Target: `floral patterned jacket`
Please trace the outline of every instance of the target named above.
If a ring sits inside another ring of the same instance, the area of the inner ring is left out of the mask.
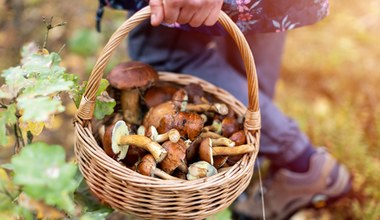
[[[329,5],[328,0],[224,0],[222,10],[228,14],[241,30],[243,33],[274,32],[280,32],[312,24],[327,16],[329,12]],[[99,0],[99,7],[97,13],[97,28],[100,32],[100,22],[104,11],[104,7],[108,7],[116,9],[127,10],[134,12],[149,4],[147,0]],[[197,31],[207,32],[211,34],[223,34],[224,32],[223,28],[218,24],[212,27],[208,27],[192,28],[187,25],[180,25],[178,24],[174,26],[187,30],[194,29]]]

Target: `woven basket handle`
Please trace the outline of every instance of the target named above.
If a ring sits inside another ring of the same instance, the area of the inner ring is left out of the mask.
[[[86,89],[84,93],[75,119],[81,124],[92,119],[95,106],[96,93],[103,75],[104,70],[113,52],[132,29],[133,29],[143,21],[150,17],[151,11],[149,6],[146,7],[138,11],[123,23],[113,34],[103,49],[100,56],[95,65],[90,76]],[[258,84],[255,65],[253,56],[249,46],[243,34],[233,21],[221,10],[218,21],[222,24],[225,29],[231,36],[237,45],[241,54],[245,67],[248,84],[248,98],[249,102],[247,108],[244,127],[248,130],[255,131],[260,129],[261,122],[260,121],[260,117],[258,97]]]

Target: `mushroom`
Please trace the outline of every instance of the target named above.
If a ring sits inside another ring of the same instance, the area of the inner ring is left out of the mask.
[[[187,173],[187,166],[185,162],[186,154],[186,148],[187,148],[183,140],[181,138],[179,141],[175,143],[170,141],[167,141],[162,144],[163,148],[168,152],[165,158],[159,163],[159,167],[164,171],[169,174],[172,174],[174,170],[178,168],[180,170],[183,172]]]
[[[135,124],[141,124],[142,115],[140,107],[140,93],[156,83],[158,80],[158,75],[157,71],[153,69],[150,65],[137,61],[130,61],[128,62],[124,62],[119,64],[111,70],[107,77],[108,80],[112,86],[120,90],[121,90],[121,105],[122,107],[124,120],[128,123]]]
[[[189,97],[189,101],[190,103],[199,104],[209,103],[207,99],[204,96],[204,91],[202,87],[198,84],[194,83],[187,84],[184,88],[186,91]]]
[[[188,95],[186,91],[182,88],[180,89],[179,89],[174,93],[172,97],[172,102],[174,103],[174,107],[175,105],[177,111],[186,111],[186,109],[188,102]]]
[[[189,166],[189,170],[187,175],[187,179],[189,180],[193,180],[211,176],[217,174],[217,169],[209,163],[205,161],[199,161],[194,163]]]
[[[157,128],[162,117],[166,115],[173,115],[177,113],[177,112],[184,111],[186,107],[188,100],[187,94],[185,90],[181,89],[178,89],[173,95],[171,100],[160,104],[154,107],[149,109],[144,118],[143,123],[144,126],[147,127],[153,126]]]
[[[217,139],[211,138],[207,138],[207,140],[206,141],[202,141],[200,145],[199,150],[200,159],[208,162],[214,166],[214,167],[219,168],[223,166],[226,162],[228,158],[228,156],[224,155],[214,155],[202,152],[200,151],[212,150],[205,147],[208,145],[212,147],[217,147],[215,146],[222,147],[233,147],[235,146],[235,142],[227,138],[223,137],[219,138],[215,138]]]
[[[188,163],[191,163],[196,161],[199,153],[199,148],[201,141],[202,143],[203,138],[201,136],[197,136],[193,141],[190,141],[190,143],[188,147],[187,146],[186,155],[186,159]]]
[[[229,138],[230,139],[235,142],[236,145],[242,145],[246,143],[246,136],[244,130],[240,130],[232,134]],[[227,159],[227,164],[231,166],[237,162],[242,158],[242,155],[236,155],[234,156],[229,156],[228,161]]]
[[[149,152],[144,149],[139,147],[133,146],[135,145],[130,145],[128,149],[127,155],[126,156],[122,161],[126,166],[131,168],[132,167],[136,165],[136,163],[139,163],[143,157],[144,156]]]
[[[210,111],[218,113],[221,115],[227,115],[229,111],[228,107],[226,104],[222,103],[218,103],[208,104],[209,103],[203,104],[198,104],[188,103],[186,107],[186,111],[197,112],[205,112]]]
[[[223,155],[227,156],[234,155],[239,155],[252,152],[254,151],[254,149],[253,145],[246,144],[233,147],[213,146],[212,139],[210,138],[205,138],[201,143],[199,149],[199,155],[200,159],[208,162],[213,165],[214,163],[213,157],[216,156]]]
[[[212,124],[204,127],[202,130],[203,132],[207,132],[209,131],[219,134],[223,133],[222,132],[222,122],[221,124],[220,120],[216,119],[214,120],[213,120]]]
[[[137,168],[137,173],[138,171],[142,175],[154,177],[152,176],[157,176],[163,179],[170,180],[177,180],[180,178],[177,178],[166,173],[160,169],[156,167],[156,161],[152,155],[150,154],[148,154],[144,156],[141,161],[138,165]]]
[[[230,137],[231,135],[239,130],[241,126],[240,125],[235,117],[228,116],[223,119],[221,123],[221,132],[222,136],[226,137]]]
[[[163,117],[166,115],[173,115],[177,113],[176,107],[172,101],[167,101],[149,109],[145,116],[143,120],[143,123],[144,127],[148,128],[151,126],[158,127],[161,119]]]
[[[104,140],[108,140],[104,143],[105,149],[112,149],[112,153],[115,155],[118,155],[118,160],[122,160],[126,157],[129,147],[129,145],[133,145],[144,149],[150,152],[153,156],[157,162],[161,162],[168,152],[164,149],[161,145],[147,137],[142,135],[138,135],[130,134],[128,127],[124,121],[117,121],[113,127],[112,131],[105,134]]]
[[[193,140],[200,134],[203,127],[204,121],[200,115],[196,113],[188,112],[178,112],[177,114],[171,115],[168,114],[162,117],[160,121],[159,125],[156,130],[160,133],[164,133],[168,131],[173,128],[179,131],[180,135],[191,140]]]
[[[147,107],[150,108],[151,108],[167,101],[171,100],[173,95],[177,90],[178,89],[174,87],[169,85],[156,85],[158,86],[153,86],[147,89],[144,95],[144,101]]]
[[[159,134],[157,130],[154,126],[150,126],[150,128],[147,133],[147,136],[151,138],[154,141],[160,143],[170,140],[171,142],[176,143],[180,140],[180,133],[175,129],[171,129],[165,133]]]

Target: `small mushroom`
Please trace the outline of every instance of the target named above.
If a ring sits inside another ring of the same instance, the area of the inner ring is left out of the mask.
[[[149,109],[145,116],[143,120],[143,124],[146,128],[147,127],[153,126],[157,128],[162,117],[166,115],[173,115],[181,111],[183,111],[186,107],[188,100],[186,91],[182,89],[178,89],[173,95],[171,100],[167,101]]]
[[[171,129],[165,133],[159,134],[157,130],[154,126],[150,126],[150,128],[147,133],[147,136],[151,138],[154,141],[160,143],[170,140],[171,142],[176,143],[180,140],[181,137],[179,132],[175,129]]]
[[[207,126],[204,126],[203,130],[202,128],[202,132],[206,132],[210,131],[215,133],[220,134],[222,133],[222,125],[220,121],[221,120],[215,119],[217,120],[213,120],[212,124]]]
[[[156,85],[158,86],[153,86],[147,89],[144,95],[144,101],[147,107],[150,108],[154,107],[158,105],[167,101],[171,100],[173,95],[177,90],[178,89],[174,87],[169,85]]]
[[[199,155],[200,159],[208,162],[213,165],[214,163],[213,157],[216,156],[223,155],[228,156],[235,155],[239,155],[252,152],[254,151],[254,147],[251,145],[246,144],[233,147],[231,147],[213,146],[211,138],[206,138],[201,142],[199,150]]]
[[[167,141],[162,144],[163,148],[168,152],[166,157],[159,163],[160,168],[164,171],[169,174],[172,174],[177,168],[183,172],[187,173],[187,166],[185,162],[186,154],[186,148],[187,148],[183,140],[181,138],[179,141],[175,143],[170,141]]]
[[[189,166],[189,170],[187,175],[187,179],[189,180],[193,180],[211,176],[217,174],[217,169],[209,163],[205,161],[199,161],[194,163]]]
[[[239,130],[230,136],[229,139],[230,139],[235,142],[236,145],[242,145],[246,143],[246,136],[244,130]],[[229,156],[228,161],[227,159],[227,164],[231,166],[233,165],[241,159],[243,155],[236,155],[234,156]]]
[[[176,107],[172,101],[169,101],[162,103],[154,107],[150,108],[144,117],[143,122],[144,127],[148,128],[151,126],[153,126],[157,128],[159,126],[161,118],[167,115],[173,115],[177,113]]]
[[[179,89],[174,93],[172,97],[172,102],[174,103],[174,107],[175,105],[177,111],[186,111],[186,109],[188,102],[188,95],[186,91],[182,88],[180,89]]]
[[[152,155],[150,154],[148,154],[144,156],[141,161],[138,165],[137,168],[137,172],[138,172],[143,175],[147,176],[151,176],[151,177],[155,176],[159,177],[163,179],[170,180],[177,180],[180,178],[177,178],[166,173],[160,169],[156,167],[156,161]]]
[[[199,104],[209,103],[207,99],[204,96],[204,91],[202,87],[198,84],[194,83],[187,84],[184,88],[186,91],[189,97],[189,101],[190,103]]]
[[[106,143],[107,149],[111,148],[114,155],[118,155],[118,160],[123,160],[126,156],[128,151],[129,145],[133,145],[144,149],[150,152],[153,156],[157,162],[161,162],[168,152],[164,149],[161,145],[147,137],[142,135],[138,135],[130,134],[128,126],[126,125],[124,121],[117,121],[113,127],[111,134],[107,134],[107,138],[111,140],[111,142],[107,141]],[[105,137],[104,139],[106,139],[106,135]]]
[[[190,143],[186,151],[186,159],[188,163],[190,163],[195,162],[198,158],[197,159],[199,152],[199,148],[201,141],[202,143],[203,138],[201,136],[197,136],[193,141],[190,141]]]
[[[230,137],[231,135],[239,130],[241,126],[240,125],[235,117],[228,116],[223,119],[221,123],[221,132],[222,136],[226,137]]]
[[[156,130],[160,133],[164,133],[170,130],[170,129],[174,129],[178,130],[181,136],[187,138],[191,140],[193,140],[200,134],[203,127],[204,122],[202,118],[199,114],[190,112],[178,112],[177,114],[171,115],[168,114],[162,117],[160,121],[159,125]]]
[[[122,107],[124,120],[128,123],[135,124],[141,124],[142,116],[140,104],[140,94],[144,91],[149,87],[155,84],[158,80],[158,74],[156,70],[149,65],[142,62],[136,61],[130,61],[121,63],[114,67],[107,76],[108,81],[110,82],[111,86],[118,89],[122,91],[121,94],[121,105]]]
[[[196,104],[188,103],[186,107],[186,111],[197,112],[197,113],[210,111],[218,113],[221,115],[227,115],[229,110],[227,105],[223,103],[204,104]]]
[[[211,139],[213,148],[215,146],[235,147],[235,142],[227,138],[223,137],[222,138],[212,139]],[[217,156],[213,156],[213,165],[218,169],[226,164],[227,160],[228,160],[228,156],[223,155],[219,155]]]

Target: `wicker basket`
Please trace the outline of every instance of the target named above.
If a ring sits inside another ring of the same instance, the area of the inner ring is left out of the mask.
[[[192,83],[200,84],[204,90],[228,105],[238,114],[245,117],[244,126],[248,143],[254,145],[256,152],[246,155],[229,169],[210,177],[190,181],[186,180],[164,180],[142,175],[123,166],[106,155],[95,139],[91,126],[97,90],[106,65],[115,49],[133,28],[150,16],[150,8],[146,7],[133,15],[118,28],[104,48],[94,67],[75,119],[75,153],[79,167],[90,189],[98,198],[117,210],[145,219],[203,219],[216,213],[228,207],[246,188],[250,182],[253,172],[253,168],[259,148],[260,126],[260,116],[258,102],[258,89],[256,71],[252,54],[244,36],[230,18],[222,12],[218,20],[234,39],[243,59],[248,79],[249,101],[248,108],[226,91],[191,75],[160,72],[160,80],[180,85],[186,85]]]

